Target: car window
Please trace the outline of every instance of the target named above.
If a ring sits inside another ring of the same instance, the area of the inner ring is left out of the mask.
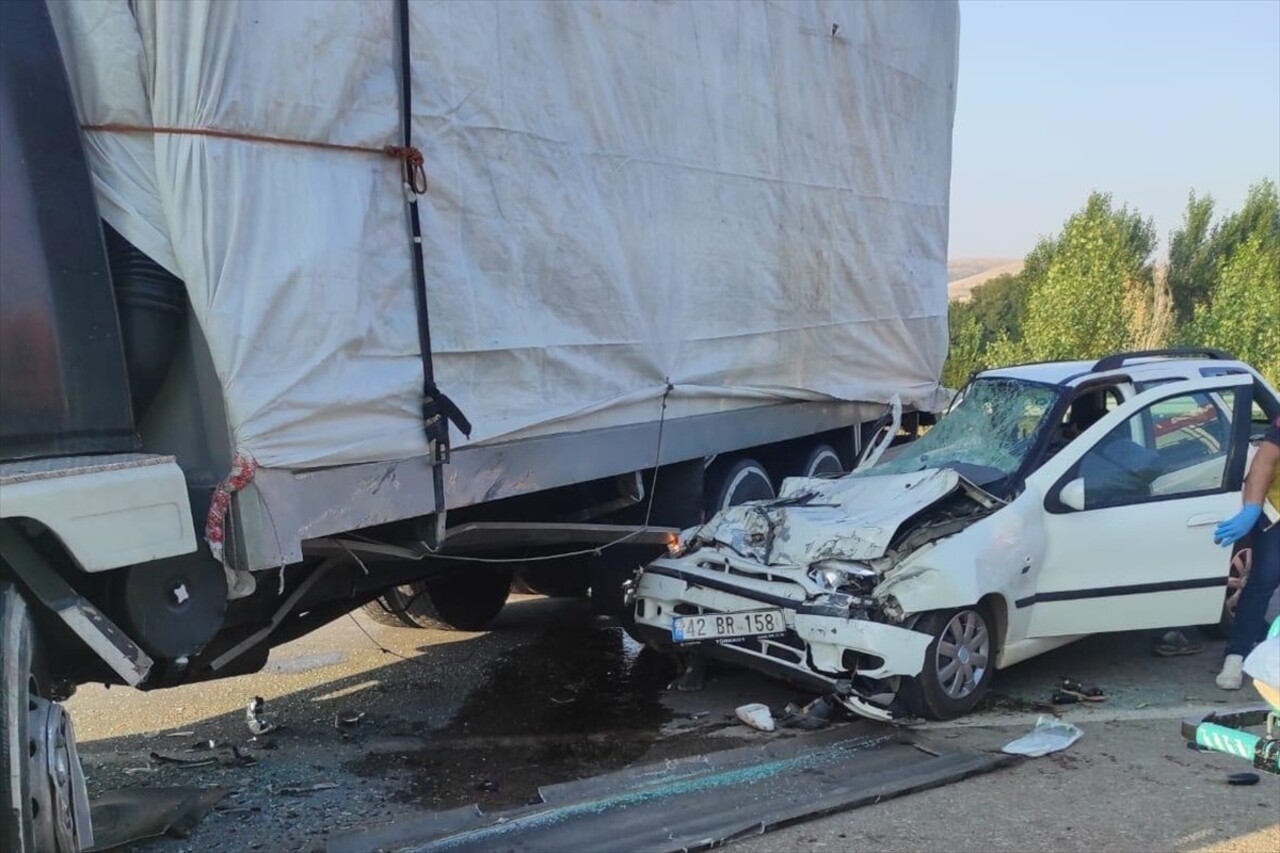
[[[1078,394],[1066,408],[1061,419],[1055,426],[1039,461],[1036,468],[1052,458],[1096,422],[1124,403],[1119,387],[1111,387],[1089,389]]]
[[[1135,382],[1136,391],[1140,394],[1152,388],[1176,382],[1186,381],[1184,377],[1166,377],[1162,378],[1149,380],[1142,380]]]
[[[1251,412],[1250,414],[1251,424],[1256,431],[1263,431],[1272,422],[1256,398],[1251,404]]]
[[[1082,423],[1092,417],[1097,418],[1110,412],[1122,405],[1124,401],[1119,388],[1112,386],[1104,389],[1087,391],[1073,400],[1064,413],[1061,425],[1066,426]]]
[[[978,378],[965,387],[949,412],[922,437],[909,444],[894,458],[858,472],[852,476],[910,473],[931,468],[952,468],[982,486],[989,487],[1015,474],[1049,422],[1060,392],[1056,388],[1005,378]]]
[[[1232,433],[1229,413],[1235,404],[1236,388],[1218,391],[1190,393],[1162,400],[1143,409],[1112,430],[1078,462],[1078,476],[1084,479],[1086,508],[1096,508],[1213,491],[1223,488],[1226,479],[1228,454]]]

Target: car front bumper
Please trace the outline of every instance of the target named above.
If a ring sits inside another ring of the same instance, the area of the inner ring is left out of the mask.
[[[900,676],[913,677],[922,671],[931,637],[908,628],[874,621],[849,609],[847,596],[809,593],[802,585],[779,578],[783,571],[762,577],[759,566],[752,566],[753,572],[735,571],[737,560],[716,554],[710,561],[699,555],[656,561],[642,572],[633,595],[636,626],[659,642],[671,642],[672,619],[681,615],[781,608],[788,631],[783,636],[724,640],[682,646],[702,654],[743,664],[808,688],[833,691],[851,710],[876,719],[890,719],[894,715],[886,708],[868,703],[864,685]]]

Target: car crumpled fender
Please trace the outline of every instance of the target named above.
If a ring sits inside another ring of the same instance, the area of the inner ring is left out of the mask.
[[[873,596],[883,604],[893,602],[889,607],[891,612],[899,610],[904,617],[931,611],[952,609],[974,605],[988,595],[999,594],[1007,604],[1033,592],[1038,568],[1045,551],[1045,536],[1042,522],[1043,498],[1029,489],[1011,503],[954,535],[922,548],[888,571]]]

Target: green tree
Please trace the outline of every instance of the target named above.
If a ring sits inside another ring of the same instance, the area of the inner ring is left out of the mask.
[[[1058,247],[1057,238],[1044,236],[1025,257],[1023,268],[1016,276],[1001,276],[974,289],[971,299],[978,305],[974,315],[981,326],[980,333],[981,347],[977,361],[985,366],[1007,365],[1030,359],[1029,349],[1024,339],[1026,322],[1032,293],[1043,284]],[[995,285],[993,292],[987,293],[984,288]],[[962,324],[957,331],[968,331]]]
[[[1191,193],[1181,227],[1170,235],[1169,264],[1159,276],[1150,260],[1156,243],[1152,223],[1127,208],[1115,208],[1109,195],[1093,192],[1083,208],[1068,219],[1059,235],[1043,238],[1027,256],[1020,274],[1000,276],[974,289],[969,303],[953,305],[950,319],[951,353],[943,374],[949,387],[961,384],[973,370],[1034,360],[1083,359],[1123,350],[1163,348],[1176,342],[1222,347],[1255,365],[1274,383],[1280,384],[1280,198],[1274,181],[1264,180],[1251,187],[1242,209],[1214,222],[1214,200]]]
[[[1042,237],[1025,258],[1023,268],[1019,275],[1028,288],[1032,289],[1043,283],[1057,251],[1058,245],[1058,237]]]
[[[1264,247],[1280,243],[1280,198],[1275,182],[1265,179],[1250,187],[1244,206],[1238,211],[1211,225],[1214,203],[1210,197],[1190,196],[1182,227],[1170,235],[1168,280],[1176,319],[1179,324],[1185,324],[1213,299],[1221,273],[1237,249],[1257,235],[1261,238]]]
[[[950,342],[948,357],[944,366],[942,380],[944,387],[956,389],[960,388],[974,372],[990,366],[984,360],[985,343],[983,339],[984,329],[970,303],[952,303],[948,314]]]
[[[1114,209],[1110,195],[1093,192],[1083,208],[1067,221],[1060,235],[1052,241],[1043,241],[1033,252],[1028,310],[1019,354],[1034,361],[1094,357],[1125,348],[1132,337],[1128,317],[1136,295],[1154,294],[1154,277],[1151,256],[1157,241],[1152,223],[1126,208]],[[1013,355],[1002,346],[995,350],[1006,357]]]
[[[1214,228],[1212,239],[1214,257],[1218,264],[1226,263],[1237,249],[1256,236],[1260,237],[1263,246],[1270,247],[1280,242],[1280,199],[1275,182],[1265,179],[1250,187],[1244,206],[1241,210],[1228,216]]]
[[[1021,337],[1028,299],[1028,287],[1020,275],[1006,273],[995,277],[974,288],[967,304],[980,326],[984,346],[1003,334],[1016,339]]]
[[[1252,364],[1274,385],[1280,383],[1280,241],[1261,228],[1236,248],[1220,265],[1216,285],[1209,303],[1198,306],[1189,329],[1189,338],[1196,343],[1225,349]]]
[[[1176,319],[1181,323],[1187,322],[1193,315],[1195,306],[1208,301],[1216,275],[1211,230],[1214,202],[1210,196],[1197,197],[1192,191],[1183,218],[1182,227],[1171,234],[1169,244],[1168,286]]]

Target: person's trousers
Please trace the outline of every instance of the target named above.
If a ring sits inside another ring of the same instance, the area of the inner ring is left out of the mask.
[[[1237,603],[1234,623],[1226,648],[1226,654],[1248,655],[1255,645],[1265,639],[1269,626],[1265,621],[1268,605],[1275,591],[1280,584],[1280,523],[1272,524],[1269,530],[1263,531],[1263,526],[1268,523],[1264,515],[1252,532],[1252,562],[1250,571]]]

